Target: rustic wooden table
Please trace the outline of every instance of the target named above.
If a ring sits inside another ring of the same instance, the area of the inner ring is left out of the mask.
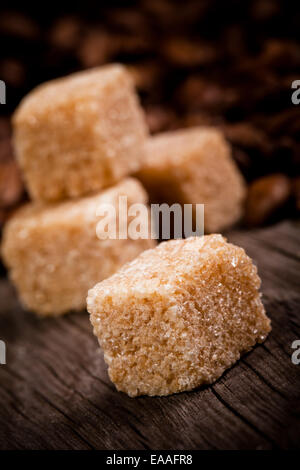
[[[214,384],[195,391],[162,398],[143,397],[132,399],[116,391],[108,378],[103,358],[94,336],[86,313],[71,314],[62,318],[41,320],[21,309],[12,287],[4,277],[0,282],[0,338],[7,344],[7,365],[0,365],[0,449],[7,449],[189,449],[244,449],[297,448],[300,442],[300,366],[292,363],[292,341],[300,339],[299,282],[300,250],[299,245],[300,223],[287,221],[266,229],[228,234],[229,240],[244,247],[257,264],[263,281],[264,304],[272,322],[273,329],[267,341],[246,355]]]

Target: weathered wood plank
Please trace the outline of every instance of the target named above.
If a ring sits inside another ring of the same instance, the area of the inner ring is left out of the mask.
[[[299,271],[300,257],[299,242],[300,228],[298,223],[285,222],[267,229],[243,232],[239,231],[228,233],[229,240],[244,247],[257,264],[263,283],[264,304],[272,321],[273,330],[266,342],[245,356],[213,385],[196,391],[162,398],[141,397],[132,399],[116,391],[108,378],[102,355],[92,334],[87,313],[76,313],[57,319],[40,319],[22,310],[16,298],[13,288],[4,277],[0,282],[0,338],[7,343],[7,364],[0,366],[0,449],[8,449],[92,449],[210,449],[298,447],[300,435],[299,421],[300,413],[299,399],[300,367],[291,363],[292,341],[300,339],[299,286]]]

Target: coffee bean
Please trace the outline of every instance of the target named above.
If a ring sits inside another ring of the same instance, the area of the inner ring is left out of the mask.
[[[160,106],[152,106],[145,109],[146,116],[146,120],[150,131],[150,133],[155,133],[165,131],[172,128],[175,121],[175,117],[174,112],[168,109],[164,108]]]
[[[49,35],[49,42],[56,47],[63,49],[70,50],[74,49],[77,45],[80,39],[82,28],[81,22],[75,17],[66,17],[60,18],[55,22],[50,30]]]
[[[254,148],[265,149],[268,145],[268,140],[266,134],[261,130],[257,128],[250,123],[244,122],[233,124],[226,124],[221,127],[225,135],[232,143],[242,147],[249,148]]]
[[[15,11],[7,11],[5,12],[1,12],[0,19],[0,33],[3,34],[22,38],[23,39],[34,39],[38,36],[39,32],[39,28],[32,18],[29,17],[22,13]]]
[[[98,30],[90,30],[82,40],[79,47],[77,51],[77,55],[79,60],[81,64],[84,68],[94,67],[106,63],[109,59],[111,55],[112,50],[112,46],[111,41],[106,32],[100,29]]]
[[[26,74],[24,65],[20,61],[13,58],[7,58],[0,61],[0,76],[3,81],[7,84],[5,85],[11,86],[16,88],[23,85],[25,78]]]
[[[14,160],[4,162],[0,163],[0,205],[1,209],[6,209],[18,203],[22,195],[23,191],[23,185],[18,167]]]
[[[251,7],[251,12],[254,18],[259,21],[264,21],[268,20],[279,13],[280,9],[278,4],[272,0],[258,0],[254,1]]]
[[[265,42],[263,50],[260,57],[260,61],[264,64],[270,66],[278,68],[285,68],[289,69],[292,66],[299,66],[300,62],[300,52],[298,44],[296,42],[292,41],[273,39],[269,39]]]
[[[128,8],[128,6],[125,8],[115,8],[107,12],[106,17],[109,23],[115,28],[119,31],[142,34],[149,31],[150,27],[149,20],[146,15],[139,10],[135,8]]]
[[[286,203],[290,196],[291,192],[291,186],[289,178],[282,174],[273,174],[258,179],[251,183],[248,190],[245,212],[245,221],[248,226],[257,226],[262,224],[266,221],[280,208]]]
[[[175,65],[179,66],[188,67],[192,66],[205,65],[213,61],[216,56],[216,52],[215,48],[211,45],[198,41],[194,41],[183,38],[177,37],[168,38],[163,45],[162,51],[165,58]]]
[[[158,86],[158,81],[162,78],[162,74],[159,65],[153,62],[146,62],[138,64],[131,64],[126,67],[132,76],[135,85],[139,91],[150,91],[154,86]]]
[[[190,111],[192,110],[199,109],[209,112],[218,112],[218,113],[231,106],[237,101],[238,97],[237,91],[229,88],[224,88],[220,85],[206,80],[200,77],[193,75],[191,75],[179,88],[176,94],[179,103]]]

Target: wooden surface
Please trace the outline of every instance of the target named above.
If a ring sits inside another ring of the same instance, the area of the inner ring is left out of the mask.
[[[59,319],[40,320],[32,314],[24,312],[19,305],[12,287],[4,277],[0,281],[0,338],[7,343],[7,365],[0,365],[0,449],[7,449],[181,449],[247,449],[292,448],[299,447],[300,435],[300,366],[291,363],[292,341],[300,339],[299,246],[300,225],[295,222],[284,222],[276,226],[261,230],[228,233],[229,240],[243,246],[256,262],[263,281],[264,304],[271,319],[273,329],[267,341],[246,355],[214,384],[193,392],[158,398],[143,397],[132,399],[116,391],[108,378],[101,352],[93,335],[87,313],[71,314]]]

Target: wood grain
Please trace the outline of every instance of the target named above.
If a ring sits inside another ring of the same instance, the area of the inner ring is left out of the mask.
[[[300,405],[299,401],[300,367],[291,363],[291,343],[300,337],[299,289],[300,281],[299,271],[300,257],[299,243],[300,227],[298,222],[284,222],[276,226],[261,230],[231,232],[227,234],[229,240],[244,247],[257,264],[263,283],[263,298],[273,329],[267,341],[246,355],[213,385],[195,391],[162,398],[143,397],[132,399],[116,391],[108,378],[102,354],[92,333],[87,313],[74,313],[58,319],[40,319],[20,308],[13,288],[6,278],[0,279],[0,338],[7,344],[7,365],[0,365],[0,449],[229,449],[299,448],[300,428]]]

